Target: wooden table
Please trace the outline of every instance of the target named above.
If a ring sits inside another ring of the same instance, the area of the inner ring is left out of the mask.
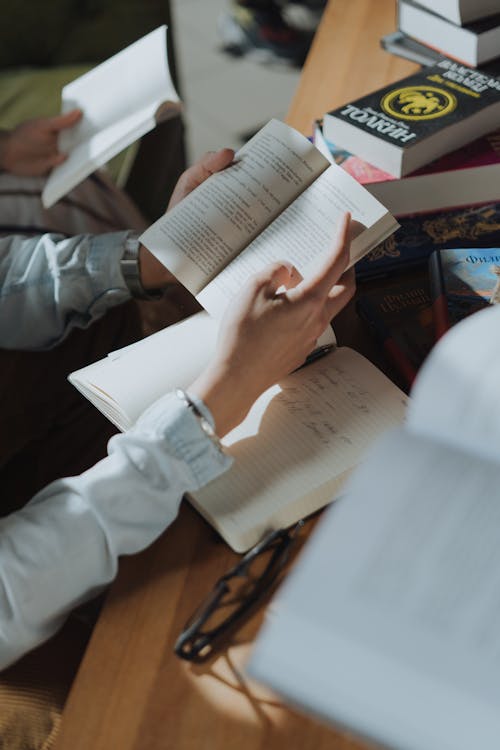
[[[219,540],[195,512],[185,504],[176,522],[144,553],[122,561],[118,577],[113,584],[65,708],[57,750],[197,750],[223,748],[279,750],[343,750],[367,747],[344,733],[327,728],[282,706],[274,696],[245,677],[242,667],[262,618],[262,610],[249,621],[222,655],[202,667],[191,666],[172,655],[173,643],[189,615],[210,589],[214,581],[235,562],[236,556]],[[304,133],[310,133],[313,119],[334,107],[412,72],[416,67],[379,50],[379,37],[395,28],[395,0],[330,0],[289,112],[288,121]],[[345,324],[344,342],[348,344],[352,334]]]

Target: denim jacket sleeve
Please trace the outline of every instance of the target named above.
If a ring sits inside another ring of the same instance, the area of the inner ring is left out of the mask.
[[[197,489],[219,475],[231,465],[231,461],[203,431],[191,410],[172,393],[158,401],[143,415],[130,432],[113,437],[108,446],[108,456],[82,475],[55,481],[37,494],[25,508],[0,520],[0,670],[49,637],[60,627],[69,611],[94,595],[115,577],[119,555],[135,553],[152,543],[176,517],[183,494]],[[213,423],[210,413],[201,405],[207,418]]]
[[[0,347],[8,349],[48,349],[57,345],[73,327],[85,328],[111,307],[127,300],[130,296],[121,272],[120,264],[127,232],[120,232],[94,236],[82,235],[70,238],[55,234],[47,234],[32,238],[18,236],[0,237]]]

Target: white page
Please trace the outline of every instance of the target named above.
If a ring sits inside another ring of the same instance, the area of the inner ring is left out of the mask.
[[[417,378],[412,393],[412,405],[409,412],[409,429],[418,433],[427,434],[485,456],[489,455],[494,458],[500,456],[500,306],[494,305],[469,317],[452,328],[432,351]]]
[[[215,349],[218,326],[205,312],[201,312],[129,346],[112,353],[102,360],[72,373],[69,377],[70,382],[77,388],[120,429],[128,429],[153,402],[175,388],[187,388],[196,378],[207,364]]]
[[[195,295],[234,257],[329,164],[304,136],[278,120],[271,120],[236,154],[236,164],[212,176],[142,234],[141,242]]]
[[[275,261],[287,260],[293,263],[305,278],[310,276],[332,250],[340,219],[346,211],[351,212],[352,218],[367,227],[372,227],[388,216],[386,209],[344,170],[336,165],[331,165],[269,226],[209,284],[196,296],[200,304],[214,316],[220,317],[229,301],[245,283],[248,277]],[[350,266],[373,246],[373,241],[366,245],[366,234],[357,237],[351,244]],[[396,223],[389,217],[390,232],[394,230]],[[377,237],[376,244],[385,230],[376,232]]]
[[[166,52],[166,26],[163,25],[66,86],[62,89],[62,113],[79,106],[83,111],[83,117],[76,126],[61,133],[58,143],[61,151],[68,153],[71,167],[65,162],[52,171],[43,194],[44,204],[47,208],[85,176],[156,125],[155,114],[161,104],[167,101],[178,103],[179,99],[170,76]],[[83,161],[87,157],[91,159],[87,168]],[[78,147],[78,159],[72,155]]]
[[[469,750],[473,747],[496,747],[500,734],[498,661],[500,657],[500,609],[497,602],[500,583],[500,507],[499,498],[500,465],[400,430],[382,440],[353,477],[340,504],[331,509],[309,541],[303,555],[273,604],[250,665],[250,672],[299,704],[330,720],[337,721],[399,750]]]
[[[317,362],[294,373],[281,383],[268,391],[258,400],[243,423],[222,440],[236,460],[229,472],[196,493],[195,505],[220,532],[232,547],[240,551],[252,546],[269,528],[285,526],[318,509],[331,500],[339,486],[338,478],[345,479],[348,472],[357,463],[377,435],[403,421],[407,402],[407,397],[365,358],[348,348],[340,348]]]

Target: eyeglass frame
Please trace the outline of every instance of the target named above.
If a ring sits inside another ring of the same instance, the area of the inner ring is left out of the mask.
[[[178,657],[188,661],[201,663],[205,661],[221,648],[221,637],[235,631],[238,624],[243,624],[245,617],[276,581],[288,560],[291,549],[305,521],[299,520],[294,527],[271,530],[245,554],[238,563],[217,580],[208,596],[197,608],[188,620],[174,646],[174,652]],[[270,549],[278,541],[264,570],[257,579],[252,594],[243,599],[241,605],[218,625],[206,633],[200,632],[203,625],[217,609],[221,600],[229,590],[227,583],[232,578],[245,576],[247,570],[257,557]],[[208,647],[208,652],[202,653]]]

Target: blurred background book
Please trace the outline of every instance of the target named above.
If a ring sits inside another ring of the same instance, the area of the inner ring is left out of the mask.
[[[412,0],[398,0],[398,29],[404,33],[447,56],[471,66],[477,66],[488,62],[499,56],[500,47],[500,12],[484,17],[479,17],[472,21],[460,24],[455,23],[433,11]]]

